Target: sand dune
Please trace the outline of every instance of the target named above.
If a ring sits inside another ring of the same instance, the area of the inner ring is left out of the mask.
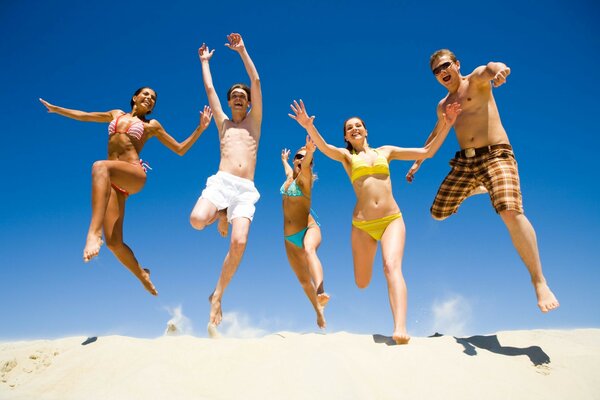
[[[72,337],[63,339],[0,343],[0,399],[120,400],[151,399],[436,399],[600,399],[600,328],[569,331],[547,330],[502,332],[495,334],[461,338],[446,336],[413,338],[408,346],[393,346],[389,337],[378,335],[359,335],[342,332],[324,335],[282,332],[257,339],[207,339],[188,336],[167,336],[155,339],[141,339],[118,336],[92,338]]]

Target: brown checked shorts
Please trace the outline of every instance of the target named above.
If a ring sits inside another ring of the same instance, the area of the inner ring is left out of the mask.
[[[452,168],[440,186],[430,211],[434,219],[444,219],[456,213],[461,204],[473,190],[482,185],[487,189],[496,212],[507,210],[513,210],[523,214],[522,197],[517,165],[512,148],[508,145],[498,145],[484,148],[474,149],[478,152],[475,155],[464,150],[456,153],[455,157],[449,162]]]

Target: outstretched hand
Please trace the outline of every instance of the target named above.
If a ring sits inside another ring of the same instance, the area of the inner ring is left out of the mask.
[[[445,111],[443,114],[444,119],[446,123],[447,123],[451,126],[455,123],[456,119],[458,116],[462,111],[461,106],[460,108],[460,103],[456,102],[446,105]]]
[[[199,47],[198,54],[201,62],[210,60],[214,52],[214,49],[209,51],[208,47],[204,42],[200,48]]]
[[[281,153],[281,160],[285,162],[287,162],[289,158],[290,153],[290,149],[284,148]]]
[[[314,122],[315,116],[309,117],[307,113],[306,108],[302,100],[299,100],[299,104],[295,99],[293,103],[289,106],[295,114],[288,114],[289,117],[297,121],[303,128],[307,129],[312,126]]]
[[[503,85],[506,81],[507,76],[510,74],[510,67],[509,69],[508,67],[503,69],[496,74],[492,80],[494,88]]]
[[[48,112],[50,113],[54,113],[55,111],[55,106],[49,103],[41,98],[39,98],[39,101],[46,107]]]
[[[211,121],[213,116],[212,111],[210,107],[205,105],[203,110],[200,114],[200,127],[204,130],[207,128]]]
[[[239,53],[240,52],[244,50],[245,46],[241,35],[237,33],[231,33],[230,35],[226,35],[229,43],[225,43],[225,46]]]

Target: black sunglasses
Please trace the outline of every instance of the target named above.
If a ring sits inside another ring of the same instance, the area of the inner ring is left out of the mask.
[[[299,153],[294,156],[294,160],[300,160],[304,158],[306,156],[304,155]]]
[[[442,64],[432,70],[433,74],[437,76],[438,75],[443,71],[444,71],[449,68],[452,64],[452,62],[450,61]]]

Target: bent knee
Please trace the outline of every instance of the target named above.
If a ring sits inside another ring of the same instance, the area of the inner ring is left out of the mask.
[[[106,236],[105,239],[106,245],[108,249],[114,252],[119,250],[123,245],[123,242],[122,237],[116,235],[112,235],[110,236]]]
[[[92,166],[92,174],[98,174],[107,173],[108,169],[104,160],[98,160],[100,161],[95,161]]]
[[[444,214],[437,212],[433,210],[430,210],[430,214],[434,220],[438,221],[442,221],[448,218],[451,214]]]
[[[205,228],[207,224],[207,220],[196,214],[192,213],[190,216],[190,223],[193,228],[199,230],[201,230]]]
[[[355,282],[356,286],[360,289],[365,289],[369,286],[370,280],[371,279],[367,279],[355,278]]]

